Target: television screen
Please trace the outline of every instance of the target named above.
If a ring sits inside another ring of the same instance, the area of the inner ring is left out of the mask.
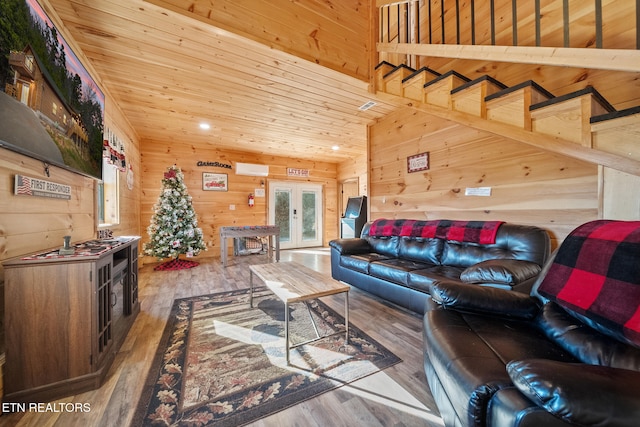
[[[36,0],[0,1],[0,74],[2,81],[0,87],[0,146],[40,160],[100,179],[102,175],[104,95],[40,6]]]
[[[358,197],[349,197],[345,211],[345,218],[358,218],[360,215],[361,209],[363,202],[363,197],[362,196]]]

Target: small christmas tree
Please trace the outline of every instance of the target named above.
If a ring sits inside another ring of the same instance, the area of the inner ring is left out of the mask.
[[[179,260],[180,253],[189,257],[199,254],[201,250],[206,250],[202,230],[197,227],[197,217],[192,205],[192,198],[188,194],[184,180],[184,176],[180,168],[174,165],[167,169],[162,180],[163,189],[157,202],[154,207],[154,214],[147,230],[151,240],[144,245],[144,254],[159,258],[174,258],[168,262],[157,266],[155,270],[190,268],[199,264],[194,261]]]

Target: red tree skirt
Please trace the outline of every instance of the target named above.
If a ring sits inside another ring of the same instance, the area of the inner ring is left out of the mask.
[[[159,271],[178,270],[191,268],[195,267],[199,265],[199,263],[195,261],[184,260],[180,259],[172,259],[172,260],[165,262],[154,267],[154,271]]]

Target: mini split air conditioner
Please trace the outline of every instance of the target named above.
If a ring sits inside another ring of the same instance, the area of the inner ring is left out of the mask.
[[[268,165],[264,165],[243,163],[236,163],[236,175],[257,176],[268,176],[269,170]]]

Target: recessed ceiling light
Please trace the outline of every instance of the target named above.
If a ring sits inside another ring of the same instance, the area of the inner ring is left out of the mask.
[[[332,145],[332,150],[336,151],[339,150],[340,147],[338,145],[334,145],[333,147]]]
[[[203,123],[205,122],[201,123],[200,123],[199,127],[204,130],[206,130],[210,129],[210,125],[207,123]]]

